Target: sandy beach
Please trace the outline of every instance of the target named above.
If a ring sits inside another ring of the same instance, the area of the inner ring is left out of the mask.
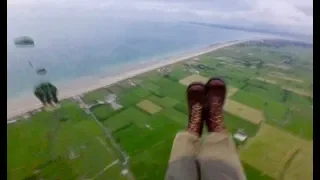
[[[146,63],[139,63],[133,67],[127,70],[123,70],[113,75],[109,75],[105,77],[91,77],[81,78],[64,85],[58,85],[59,93],[59,98],[62,99],[68,98],[82,94],[93,90],[113,84],[119,81],[124,80],[149,71],[178,62],[185,60],[222,48],[232,45],[244,42],[249,40],[243,40],[239,41],[236,41],[220,43],[210,46],[201,50],[197,52],[186,53],[178,56],[155,62],[153,61]],[[19,98],[7,100],[7,120],[11,118],[41,107],[42,105],[31,93],[30,96]]]

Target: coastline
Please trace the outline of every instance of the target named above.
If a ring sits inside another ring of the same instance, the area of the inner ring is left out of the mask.
[[[191,52],[172,57],[168,57],[166,60],[145,62],[141,62],[137,64],[133,67],[128,67],[115,72],[111,74],[105,75],[101,77],[91,76],[74,80],[73,81],[62,85],[58,85],[59,93],[59,99],[64,99],[79,95],[110,85],[129,78],[151,71],[155,69],[173,64],[179,62],[210,52],[233,45],[245,42],[252,40],[261,40],[257,38],[253,39],[243,40],[237,40],[225,42],[218,42],[212,45],[210,45],[196,52]],[[11,118],[15,117],[41,107],[43,105],[32,95],[25,97],[7,100],[7,121]]]

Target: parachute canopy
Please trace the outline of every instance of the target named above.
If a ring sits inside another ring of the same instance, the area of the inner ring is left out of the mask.
[[[52,102],[57,103],[55,104],[59,103],[59,101],[57,97],[58,91],[58,89],[54,85],[49,82],[43,82],[35,86],[34,93],[37,98],[44,104],[52,104]]]
[[[34,47],[35,45],[34,40],[31,38],[27,36],[22,36],[14,39],[14,44],[18,47]]]
[[[35,89],[36,90],[43,91],[47,93],[57,93],[57,90],[56,85],[55,87],[52,83],[48,82],[42,82],[36,86]]]
[[[37,74],[40,75],[45,75],[47,72],[45,68],[38,68],[36,71]]]

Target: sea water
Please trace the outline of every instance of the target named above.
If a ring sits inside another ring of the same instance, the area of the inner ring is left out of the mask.
[[[239,40],[259,37],[264,35],[255,33],[230,30],[193,25],[179,22],[169,22],[133,21],[113,19],[96,19],[91,21],[87,20],[65,23],[67,22],[58,22],[50,23],[34,19],[26,23],[8,23],[7,78],[7,94],[9,98],[21,96],[27,93],[32,93],[33,88],[40,80],[49,80],[54,83],[65,82],[88,76],[95,76],[118,67],[125,64],[133,64],[140,61],[145,61],[156,58],[160,60],[167,56],[202,48],[214,43],[232,40]],[[35,42],[35,47],[31,48],[20,48],[13,45],[13,37],[25,35],[32,37]],[[46,76],[39,76],[35,74],[36,68],[46,68],[47,72]],[[33,68],[30,66],[28,60],[32,63]]]

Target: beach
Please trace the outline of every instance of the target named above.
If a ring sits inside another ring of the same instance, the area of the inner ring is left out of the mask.
[[[182,54],[178,56],[168,58],[168,59],[155,62],[155,61],[146,62],[138,63],[132,67],[122,70],[117,72],[112,75],[108,75],[100,77],[87,77],[78,79],[63,85],[58,85],[59,93],[59,99],[64,99],[80,95],[90,91],[110,85],[115,83],[147,72],[165,66],[179,62],[210,52],[229,46],[250,40],[240,40],[238,41],[230,41],[211,45],[203,49],[196,52],[191,52]],[[39,100],[34,97],[32,93],[30,96],[22,97],[23,98],[9,99],[7,101],[7,120],[8,120],[14,117],[41,107],[42,105]]]

